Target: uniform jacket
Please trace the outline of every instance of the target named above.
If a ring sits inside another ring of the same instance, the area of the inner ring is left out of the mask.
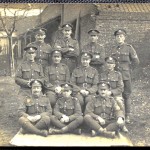
[[[54,47],[57,47],[58,46],[62,48],[63,49],[61,49],[63,54],[63,58],[74,57],[78,57],[79,55],[79,46],[78,41],[71,38],[59,38],[61,39],[57,39],[54,45]],[[72,48],[75,50],[73,51],[68,51],[68,48]]]
[[[68,66],[64,65],[66,64],[60,63],[57,65],[53,64],[49,66],[46,67],[44,71],[45,79],[44,78],[44,83],[46,88],[51,90],[54,91],[55,87],[61,84],[61,83],[68,82],[69,82],[70,78],[70,72]]]
[[[79,116],[82,116],[82,113],[80,104],[77,98],[73,97],[68,97],[70,98],[61,97],[63,98],[58,99],[54,108],[54,115],[59,119],[61,119],[62,115],[65,115],[69,117],[70,121],[74,120],[75,119]]]
[[[38,79],[42,80],[44,79],[44,75],[42,65],[38,64],[39,63],[33,62],[33,63],[28,61],[24,61],[17,69],[15,79],[16,84],[20,85],[20,87],[24,88],[28,88],[27,82],[32,79]]]
[[[110,71],[106,70],[100,74],[99,75],[99,79],[100,83],[102,81],[109,82],[111,87],[111,89],[113,96],[121,96],[124,89],[124,84],[122,79],[122,75],[119,71],[115,71],[115,70],[108,72]]]
[[[85,111],[85,115],[87,114],[91,116],[95,119],[97,119],[97,117],[100,117],[104,119],[111,119],[115,117],[117,118],[119,117],[123,117],[124,119],[123,111],[121,111],[119,106],[117,104],[113,97],[110,97],[104,98],[99,95],[97,96],[93,96],[93,99],[89,102],[87,103]]]
[[[21,116],[27,117],[29,115],[31,116],[40,115],[44,117],[44,116],[48,116],[52,115],[52,110],[49,100],[46,96],[42,95],[37,99],[36,99],[33,97],[26,98],[23,100],[19,102],[21,102],[19,107],[18,112],[19,117],[23,117]]]
[[[37,62],[45,66],[49,64],[50,56],[50,52],[51,54],[52,49],[50,45],[45,43],[46,42],[43,43],[36,41],[32,43],[30,43],[26,46],[32,46],[30,45],[35,46],[37,47],[36,54],[36,59],[35,57],[36,62]]]
[[[90,64],[101,64],[99,65],[104,64],[105,60],[105,51],[103,47],[103,46],[100,45],[100,44],[92,42],[88,43],[88,44],[83,46],[82,52],[87,52],[91,53],[93,57]]]
[[[130,73],[130,69],[134,69],[139,63],[139,60],[135,50],[132,46],[126,43],[123,44],[123,45],[115,47],[113,47],[111,51],[111,55],[117,59],[118,63],[116,66],[116,69],[122,73],[123,80],[129,80],[131,78],[130,75],[131,77]]]
[[[98,77],[98,73],[96,69],[90,66],[87,68],[86,68],[82,66],[78,67],[73,71],[71,78],[71,83],[75,85],[75,89],[73,90],[81,91],[79,90],[85,89],[89,91],[91,95],[92,94],[95,93],[97,90]]]

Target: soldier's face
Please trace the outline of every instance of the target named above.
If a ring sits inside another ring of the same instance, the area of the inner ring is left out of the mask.
[[[91,61],[91,59],[87,59],[81,58],[81,62],[84,67],[88,67]]]
[[[42,88],[43,87],[34,85],[33,87],[32,85],[32,95],[37,96],[37,97],[41,94]]]
[[[71,95],[72,91],[70,90],[65,90],[67,91],[63,91],[63,96],[65,97],[69,97]]]
[[[72,33],[72,30],[68,30],[64,29],[62,30],[64,37],[70,37]]]
[[[53,63],[58,64],[59,64],[62,58],[59,54],[59,56],[57,55],[53,55],[52,58]]]
[[[115,39],[116,37],[116,42],[120,44],[124,43],[125,39],[125,35],[123,34],[118,34],[120,35],[116,35]]]
[[[91,42],[97,42],[98,38],[98,36],[96,35],[91,35],[90,38]]]
[[[106,87],[104,88],[99,87],[99,90],[98,91],[101,97],[106,97],[107,95],[108,90],[109,92],[109,88]]]
[[[115,64],[107,63],[106,62],[107,69],[110,70],[114,70],[115,66]]]
[[[26,56],[28,61],[34,62],[34,60],[36,56],[36,52],[27,52]]]
[[[46,36],[47,35],[38,34],[36,36],[35,34],[36,41],[44,41],[44,40]]]

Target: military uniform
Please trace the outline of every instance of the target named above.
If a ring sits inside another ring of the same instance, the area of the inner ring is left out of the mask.
[[[29,83],[28,85],[29,81],[30,81],[34,79],[39,79],[43,80],[44,79],[44,75],[42,65],[39,64],[35,62],[25,61],[17,68],[15,79],[16,84],[18,84],[20,86],[19,95],[28,96],[32,95],[31,94],[30,89]],[[27,47],[25,48],[29,48],[31,47]]]
[[[82,124],[83,120],[82,112],[81,111],[81,107],[79,102],[77,98],[73,97],[71,95],[68,97],[63,97],[57,100],[56,104],[54,108],[54,116],[51,117],[52,124],[56,127],[60,129],[62,129],[63,130],[59,132],[61,133],[70,132],[74,132],[74,130],[76,130],[79,126],[80,125]],[[61,117],[62,119],[63,115],[67,115],[65,116],[69,117],[69,122],[66,122],[62,123],[61,121]],[[72,86],[71,88],[69,83],[69,86],[65,84],[60,86],[64,87],[63,88],[63,90],[72,90]]]
[[[119,117],[123,118],[124,119],[123,111],[121,111],[119,106],[117,104],[113,97],[103,97],[99,95],[93,97],[92,101],[88,102],[87,106],[86,104],[85,115],[84,120],[87,125],[88,126],[93,130],[99,133],[101,128],[105,128],[107,132],[108,131],[117,131],[118,129],[117,120],[115,120]],[[98,121],[98,117],[99,117],[105,120],[105,124],[103,125]]]
[[[72,37],[68,38],[63,37],[59,39],[56,39],[55,44],[54,42],[54,47],[58,47],[62,49],[61,50],[63,54],[62,63],[66,64],[69,68],[71,73],[76,67],[78,62],[77,58],[79,55],[79,45],[77,40],[70,38]],[[67,24],[66,23],[63,27],[62,25],[62,28],[67,28],[68,30],[72,30],[72,26],[71,26]],[[73,51],[69,51],[69,48],[75,49]]]
[[[84,108],[84,104],[86,104],[88,102],[90,95],[94,95],[96,93],[97,89],[98,77],[98,73],[96,69],[90,66],[86,68],[82,66],[78,67],[73,71],[70,82],[75,85],[74,92],[77,93],[76,96],[79,100],[82,108],[83,106]],[[83,89],[84,89],[88,91],[89,91],[89,95],[88,96],[84,96],[79,92]]]
[[[25,132],[27,133],[31,133],[41,135],[47,136],[41,131],[44,130],[48,130],[50,125],[50,116],[52,115],[52,111],[51,106],[47,97],[41,94],[39,97],[35,97],[33,96],[26,98],[23,99],[25,100],[20,101],[20,104],[18,109],[19,123],[22,127]],[[35,115],[40,115],[41,117],[40,119],[34,122],[32,122],[27,118],[30,116],[37,116]]]
[[[54,104],[55,106],[56,100],[59,95],[55,93],[55,88],[61,84],[65,82],[68,82],[70,79],[70,72],[68,66],[64,65],[66,64],[60,63],[58,64],[52,64],[49,66],[47,66],[44,72],[45,77],[44,81],[45,83],[45,87],[47,90],[47,92],[46,93],[50,100],[50,102],[53,108]]]
[[[131,69],[133,69],[139,64],[139,60],[135,50],[134,49],[130,44],[124,43],[122,45],[116,46],[112,48],[111,52],[111,56],[115,58],[117,58],[116,59],[118,63],[116,65],[116,70],[121,72],[124,84],[123,99],[124,97],[125,103],[125,110],[127,117],[130,113],[130,108],[131,102],[129,98],[129,97],[131,93]],[[119,30],[114,33],[116,35],[114,36],[121,34],[126,34],[124,30]]]
[[[83,46],[82,52],[87,52],[92,54],[93,55],[92,59],[90,63],[91,66],[96,68],[97,69],[103,69],[103,67],[102,67],[105,62],[105,51],[103,46],[96,42],[90,42]],[[99,33],[99,31],[97,30],[91,30],[87,33],[91,36],[94,35],[98,35]]]

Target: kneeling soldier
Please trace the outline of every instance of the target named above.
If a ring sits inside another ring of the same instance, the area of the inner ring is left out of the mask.
[[[19,119],[19,123],[22,127],[22,133],[30,133],[39,135],[47,137],[46,136],[48,135],[48,131],[47,131],[50,125],[50,117],[52,113],[52,111],[51,106],[47,97],[42,94],[42,82],[39,81],[39,80],[35,80],[31,82],[31,88],[32,94],[31,98],[25,98],[25,100],[21,102],[21,103],[18,110]]]
[[[84,120],[88,127],[89,126],[92,130],[92,136],[95,136],[96,134],[101,135],[112,138],[115,138],[116,131],[123,127],[124,123],[124,118],[123,111],[120,110],[120,108],[115,101],[114,98],[107,95],[110,89],[110,85],[107,83],[100,83],[99,86],[99,90],[98,88],[99,95],[92,98],[94,99],[88,103],[86,107]]]
[[[63,93],[63,97],[57,100],[56,104],[54,108],[54,116],[51,117],[52,124],[58,128],[60,129],[51,129],[49,130],[49,134],[61,134],[65,133],[70,132],[78,134],[81,134],[81,129],[77,129],[79,126],[80,125],[82,124],[83,120],[80,103],[79,102],[77,98],[71,96],[72,91],[72,87],[74,87],[70,84],[62,84]]]

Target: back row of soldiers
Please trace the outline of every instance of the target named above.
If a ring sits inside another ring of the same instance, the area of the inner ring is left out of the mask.
[[[27,45],[25,48],[24,60],[17,70],[15,81],[20,87],[19,94],[23,96],[32,97],[31,83],[37,80],[41,83],[43,92],[49,100],[51,106],[55,117],[50,117],[50,119],[55,126],[62,129],[49,131],[49,133],[64,133],[73,130],[82,123],[83,119],[81,119],[82,113],[87,114],[84,118],[86,123],[92,130],[92,134],[103,133],[113,136],[113,134],[107,134],[107,132],[100,125],[107,125],[106,120],[110,120],[110,115],[112,115],[112,110],[118,112],[114,114],[120,116],[119,121],[120,122],[120,118],[125,119],[126,123],[130,123],[130,104],[131,102],[129,97],[131,93],[131,68],[133,69],[140,63],[135,50],[131,45],[125,43],[126,31],[122,29],[118,30],[114,33],[117,42],[117,46],[112,48],[110,57],[106,57],[104,48],[98,43],[98,39],[99,31],[95,29],[90,30],[88,33],[91,41],[83,47],[81,53],[79,50],[79,46],[77,41],[71,38],[72,30],[72,24],[66,24],[62,26],[62,32],[64,36],[56,40],[53,48],[44,42],[44,38],[46,37],[45,31],[41,29],[37,31],[35,37],[36,41]],[[71,91],[70,95],[74,98],[68,101],[63,90],[68,87]],[[80,115],[74,114],[76,117],[71,117],[72,119],[67,118],[67,109],[74,110],[70,115],[73,115],[77,110]],[[69,121],[75,121],[76,123],[66,127],[65,122],[68,126]],[[94,118],[101,123],[99,124],[91,120]],[[122,130],[127,131],[126,127],[122,125]],[[106,96],[102,96],[103,92],[100,91],[106,91]],[[77,108],[76,109],[72,100],[76,102],[75,104]],[[61,114],[55,111],[62,111]],[[25,111],[22,107],[20,109]],[[102,98],[99,98],[99,94]],[[113,96],[113,100],[111,100]],[[92,114],[92,118],[90,118]]]

